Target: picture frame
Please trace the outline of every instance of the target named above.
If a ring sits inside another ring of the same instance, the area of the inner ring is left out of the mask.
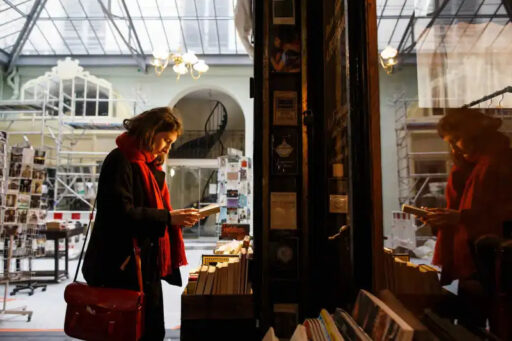
[[[298,117],[297,116],[298,105],[297,102],[297,91],[273,91],[273,126],[297,126]]]
[[[273,240],[269,241],[269,249],[270,265],[269,270],[271,278],[276,279],[298,279],[299,275],[298,237],[282,237],[278,240]]]
[[[297,192],[271,192],[270,199],[271,199],[270,220],[270,230],[297,230]]]
[[[269,58],[272,73],[299,73],[301,70],[301,46],[300,35],[293,27],[281,26],[276,26],[271,32],[270,42],[269,51],[270,49]]]
[[[272,23],[275,25],[295,25],[296,21],[295,20],[295,0],[272,0]]]
[[[272,148],[272,175],[294,175],[298,174],[298,152],[299,148],[298,143],[298,131],[294,128],[282,128],[274,130],[271,138]]]

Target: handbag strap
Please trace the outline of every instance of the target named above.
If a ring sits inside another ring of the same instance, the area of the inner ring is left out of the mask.
[[[134,236],[133,241],[136,267],[137,271],[137,278],[139,287],[139,291],[142,295],[143,293],[143,284],[142,275],[141,264],[140,249],[137,242],[136,238]]]
[[[77,282],[78,273],[80,268],[83,257],[84,252],[87,241],[88,236],[91,224],[94,211],[96,204],[97,198],[96,198],[92,207],[89,217],[88,228],[87,226],[86,234],[84,240],[84,241],[80,255],[78,264],[76,270],[74,278],[74,282]]]
[[[134,236],[132,240],[133,241],[133,245],[135,257],[135,261],[137,273],[137,279],[140,293],[143,293],[143,285],[141,265],[140,249],[138,246],[137,240]],[[74,282],[77,282],[78,273],[80,268],[83,257],[86,244],[89,233],[94,212],[96,205],[97,199],[95,199],[89,218],[89,221],[85,236],[84,241],[80,255],[74,278]]]

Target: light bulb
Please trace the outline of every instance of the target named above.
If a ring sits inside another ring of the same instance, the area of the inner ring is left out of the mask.
[[[394,48],[390,46],[387,46],[380,54],[381,56],[384,60],[393,59],[397,57],[398,53],[397,49]]]
[[[209,66],[203,61],[205,60],[198,60],[198,62],[193,66],[194,70],[199,71],[197,72],[203,73],[207,72],[209,70]]]
[[[180,64],[174,65],[173,68],[174,72],[175,72],[180,75],[183,75],[187,73],[188,71],[186,66],[182,63]]]
[[[188,64],[194,64],[198,62],[198,58],[197,57],[192,51],[189,51],[182,56],[184,62]]]
[[[152,65],[156,67],[158,67],[162,65],[161,60],[157,58],[154,58],[152,62]]]

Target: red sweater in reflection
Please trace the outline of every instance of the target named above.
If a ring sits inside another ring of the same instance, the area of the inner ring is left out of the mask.
[[[447,208],[461,210],[461,222],[453,226],[445,226],[438,229],[437,234],[437,240],[434,253],[433,263],[442,267],[441,280],[442,285],[448,284],[456,279],[466,279],[476,272],[472,248],[473,242],[481,236],[488,234],[502,235],[503,221],[512,220],[512,151],[509,147],[509,139],[500,133],[494,133],[484,139],[481,143],[482,152],[475,163],[462,166],[454,166],[450,173],[446,190]]]

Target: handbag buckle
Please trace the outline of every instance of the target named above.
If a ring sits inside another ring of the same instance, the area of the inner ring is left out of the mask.
[[[96,311],[93,309],[88,305],[87,307],[86,305],[86,310],[89,314],[94,315],[96,315]]]

